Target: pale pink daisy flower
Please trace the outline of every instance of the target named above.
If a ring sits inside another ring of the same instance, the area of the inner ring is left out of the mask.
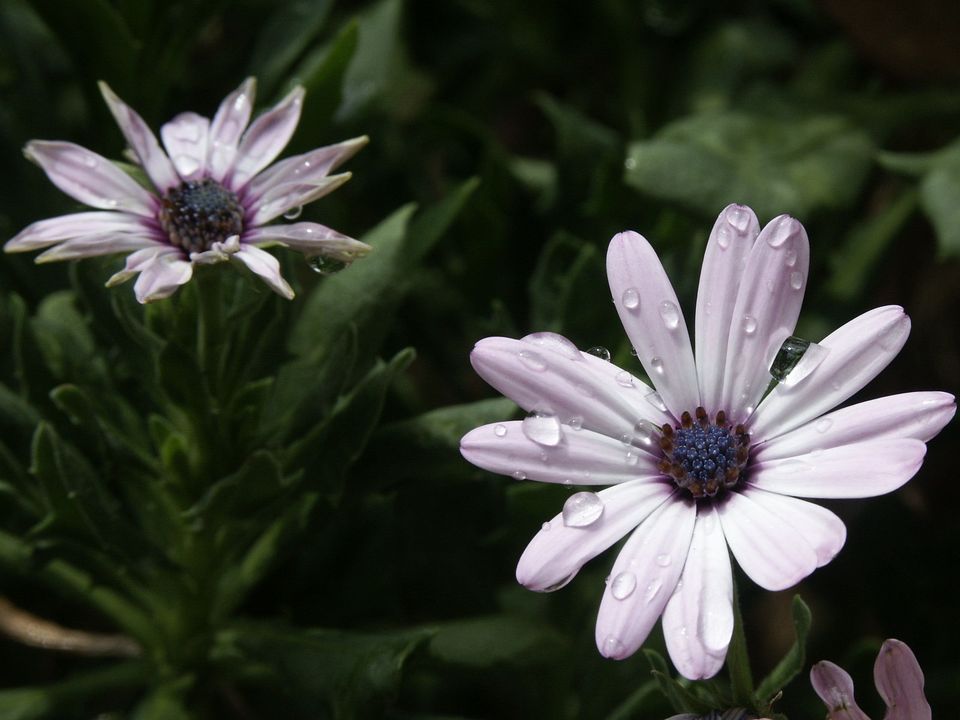
[[[248,268],[282,296],[292,299],[294,291],[281,275],[278,260],[260,248],[272,245],[291,247],[309,256],[349,262],[369,252],[369,246],[314,222],[268,225],[283,214],[296,215],[301,207],[340,187],[351,174],[328,175],[367,143],[365,136],[295,156],[269,166],[289,142],[299,120],[305,90],[300,86],[249,125],[255,94],[255,79],[249,78],[222,102],[212,120],[190,112],[180,114],[160,129],[165,153],[142,117],[120,100],[104,82],[101,91],[128,144],[131,155],[149,179],[152,189],[147,189],[111,161],[71,142],[34,140],[27,144],[23,153],[42,168],[54,185],[77,201],[98,209],[34,222],[5,244],[7,253],[49,248],[36,258],[38,263],[128,252],[125,268],[108,279],[108,287],[138,276],[134,290],[141,304],[167,297],[192,278],[194,265],[234,261]]]
[[[634,231],[617,234],[608,247],[607,272],[615,306],[638,357],[657,390],[604,359],[578,350],[569,340],[550,332],[520,338],[483,338],[470,355],[473,366],[486,381],[531,414],[524,420],[477,427],[460,441],[464,458],[489,471],[551,483],[611,486],[600,491],[571,494],[561,513],[546,523],[524,551],[517,568],[517,581],[534,591],[554,590],[569,581],[587,561],[628,535],[610,573],[597,618],[596,641],[602,655],[622,659],[638,650],[661,615],[667,648],[676,668],[689,679],[712,677],[722,667],[733,630],[733,583],[728,549],[751,580],[769,590],[787,589],[833,558],[845,541],[845,525],[832,511],[797,498],[853,498],[884,494],[901,486],[920,468],[926,444],[956,412],[953,396],[940,392],[917,392],[885,397],[829,412],[874,378],[903,347],[911,324],[900,306],[880,307],[852,320],[809,349],[785,378],[768,393],[772,362],[793,331],[800,310],[809,264],[808,237],[798,220],[781,215],[761,230],[751,209],[731,204],[720,214],[707,243],[697,299],[694,352],[677,298],[653,247]]]
[[[924,694],[924,676],[917,660],[908,645],[896,639],[888,639],[883,644],[874,665],[874,677],[876,688],[887,708],[883,720],[930,720],[933,714]],[[838,666],[828,661],[820,661],[811,668],[810,677],[813,688],[828,707],[828,720],[871,720],[855,702],[853,681],[849,674]]]

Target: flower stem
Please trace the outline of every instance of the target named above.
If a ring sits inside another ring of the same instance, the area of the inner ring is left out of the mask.
[[[222,306],[220,274],[218,267],[199,267],[195,279],[197,290],[197,359],[212,394],[217,397],[217,374],[222,338]]]
[[[734,582],[734,597],[733,601],[734,623],[733,633],[727,656],[727,666],[731,682],[734,704],[746,707],[752,707],[754,703],[754,686],[747,647],[743,621],[736,582]]]

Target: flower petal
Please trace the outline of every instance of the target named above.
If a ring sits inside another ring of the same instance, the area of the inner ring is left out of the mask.
[[[161,194],[180,184],[180,180],[169,158],[161,149],[155,136],[149,127],[137,113],[120,99],[105,82],[101,81],[99,87],[106,103],[132,151],[151,181]]]
[[[611,659],[622,659],[636,652],[646,639],[676,587],[692,537],[696,516],[696,505],[692,502],[675,497],[666,501],[639,526],[625,543],[614,565],[599,608],[596,630],[596,641],[601,654]]]
[[[733,581],[727,546],[714,508],[710,505],[700,505],[693,536],[680,579],[675,591],[664,609],[662,621],[666,645],[673,664],[684,677],[693,680],[709,678],[715,675],[723,665],[733,629]]]
[[[755,443],[777,437],[832,409],[858,391],[877,375],[899,352],[906,340],[910,329],[910,320],[899,306],[887,306],[872,310],[848,322],[819,343],[830,351],[821,363],[801,381],[789,387],[779,383],[762,402],[750,421],[749,430]]]
[[[826,705],[829,711],[827,720],[871,720],[859,707],[855,702],[853,681],[849,674],[837,665],[828,661],[820,661],[811,667],[810,678],[811,684],[815,691]]]
[[[228,175],[228,186],[236,192],[243,188],[250,179],[272,162],[288,143],[299,121],[305,90],[298,85],[282,101],[269,111],[258,117],[244,134],[240,142],[232,171]]]
[[[189,281],[192,276],[193,268],[190,262],[180,259],[175,254],[158,254],[142,264],[139,276],[134,287],[135,294],[139,302],[147,303],[166,298],[173,294],[179,287]]]
[[[141,249],[133,252],[126,257],[124,268],[113,275],[105,283],[106,287],[113,287],[129,280],[137,274],[150,262],[160,256],[173,256],[182,259],[182,254],[180,250],[171,246],[166,247],[160,246]]]
[[[139,233],[151,238],[153,234],[149,223],[140,216],[120,212],[96,211],[64,215],[35,222],[28,226],[5,244],[5,252],[18,252],[31,251],[44,248],[64,240],[108,233]]]
[[[685,411],[693,412],[701,403],[693,354],[686,325],[676,295],[655,251],[643,237],[634,232],[622,232],[612,239],[607,252],[607,273],[613,300],[625,329],[647,373],[671,413],[677,418]]]
[[[291,157],[277,163],[266,169],[250,181],[247,191],[247,199],[255,199],[281,185],[294,184],[313,184],[323,179],[334,169],[353,156],[369,142],[368,136],[361,136],[333,145],[322,147],[303,154]]]
[[[583,527],[566,526],[562,513],[557,515],[538,532],[527,546],[518,563],[516,576],[519,583],[532,590],[547,591],[565,583],[575,575],[584,564],[611,546],[640,524],[676,490],[670,482],[655,482],[633,481],[599,491],[597,495],[603,503],[603,512],[595,522]]]
[[[39,264],[57,261],[73,260],[106,255],[123,252],[128,252],[145,248],[154,247],[159,243],[147,236],[122,233],[104,233],[97,235],[89,235],[64,241],[47,250],[36,257],[35,262]]]
[[[344,173],[327,177],[311,183],[290,183],[273,187],[265,193],[263,197],[253,205],[253,214],[249,224],[259,226],[289,211],[300,208],[330,193],[348,181],[352,177],[351,173]]]
[[[824,507],[785,495],[769,492],[753,487],[749,487],[742,492],[755,502],[759,503],[779,517],[782,521],[792,526],[814,550],[817,556],[817,566],[821,567],[831,561],[844,545],[846,537],[846,527],[840,518]]]
[[[237,152],[238,142],[249,121],[255,96],[256,82],[254,78],[247,78],[239,87],[222,101],[210,125],[208,139],[208,148],[207,167],[209,176],[220,183],[232,168]]]
[[[740,285],[730,324],[723,382],[722,406],[734,422],[744,422],[752,413],[771,382],[770,367],[784,340],[792,335],[801,307],[809,264],[809,242],[803,226],[793,218],[785,215],[774,219],[764,227],[750,253],[743,276],[750,280]]]
[[[760,462],[749,467],[748,485],[773,492],[798,497],[831,498],[855,498],[870,497],[891,492],[906,483],[919,470],[927,448],[922,441],[914,439],[881,439],[841,446],[790,458]]]
[[[242,245],[241,249],[230,256],[241,262],[254,273],[260,277],[277,293],[287,299],[292,299],[296,294],[281,274],[278,260],[271,254],[254,246]]]
[[[178,115],[161,127],[161,135],[165,147],[180,177],[185,181],[195,180],[204,176],[207,169],[208,140],[210,121],[206,118],[190,111]]]
[[[154,198],[143,188],[106,158],[73,143],[56,141],[37,141],[28,142],[24,151],[26,157],[39,165],[58,188],[80,202],[99,209],[128,211],[142,216],[153,217]]]
[[[928,442],[952,419],[956,411],[954,396],[943,392],[913,392],[884,397],[853,405],[830,413],[753,448],[751,454],[755,462],[787,458],[829,448],[870,440],[901,438],[912,438]]]
[[[287,225],[282,224],[262,226],[248,231],[243,236],[243,243],[253,245],[278,244],[295,249],[309,256],[322,256],[350,262],[366,255],[372,250],[371,246],[342,234],[328,227],[313,222],[303,222]]]
[[[755,500],[744,493],[730,492],[725,500],[716,506],[727,542],[737,561],[746,574],[761,587],[770,590],[781,590],[791,587],[816,569],[818,562],[817,554],[800,532],[784,521],[763,503]]]
[[[638,427],[638,423],[659,426],[672,420],[651,388],[618,367],[587,353],[580,352],[572,343],[561,336],[550,333],[537,333],[520,340],[498,337],[486,338],[477,343],[471,355],[471,362],[477,373],[492,386],[526,410],[552,413],[565,422],[582,423],[582,427],[617,438],[637,435],[652,449],[660,434],[645,427]]]
[[[462,439],[460,445],[461,454],[471,463],[489,471],[517,478],[572,485],[610,485],[642,479],[651,480],[662,477],[655,457],[607,436],[585,429],[575,430],[568,425],[559,425],[560,440],[553,446],[541,444],[527,437],[520,420],[481,426],[467,433]]]
[[[697,300],[695,324],[695,356],[702,404],[711,416],[722,408],[723,381],[728,342],[735,303],[750,251],[759,232],[759,224],[753,211],[745,206],[732,204],[720,213],[708,240],[702,265]]]
[[[883,644],[876,660],[874,668],[874,676],[876,687],[888,708],[883,720],[930,720],[933,714],[924,694],[924,676],[919,664],[910,648],[904,643],[895,639],[888,639]]]

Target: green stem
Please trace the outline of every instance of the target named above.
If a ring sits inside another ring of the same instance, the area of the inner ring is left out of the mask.
[[[222,300],[221,295],[220,268],[215,267],[205,268],[201,267],[196,274],[195,280],[197,291],[197,352],[198,362],[213,395],[217,397],[217,374],[221,352],[222,334]]]
[[[25,704],[31,708],[41,710],[44,717],[53,716],[56,709],[76,705],[78,701],[113,690],[145,687],[151,679],[151,671],[147,663],[140,661],[129,661],[79,674],[74,677],[56,684],[5,689],[0,692],[0,707],[13,708]],[[41,717],[31,713],[28,717]]]
[[[738,590],[734,581],[734,597],[733,601],[734,623],[733,633],[727,656],[727,666],[731,681],[734,704],[743,707],[753,707],[754,686],[746,641],[743,619],[740,607]]]

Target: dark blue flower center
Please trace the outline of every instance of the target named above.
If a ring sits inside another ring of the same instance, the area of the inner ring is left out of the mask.
[[[168,235],[171,243],[189,253],[207,251],[213,243],[223,241],[242,232],[244,212],[237,195],[210,178],[202,180],[185,182],[167,192],[161,199],[161,205],[158,216],[161,226]]]
[[[723,490],[734,488],[739,482],[749,456],[749,437],[743,425],[730,426],[723,411],[718,412],[712,423],[703,407],[696,409],[696,420],[687,412],[682,413],[680,425],[665,424],[661,429],[661,448],[664,456],[659,465],[661,471],[670,476],[678,486],[689,491],[694,498],[715,497]]]

